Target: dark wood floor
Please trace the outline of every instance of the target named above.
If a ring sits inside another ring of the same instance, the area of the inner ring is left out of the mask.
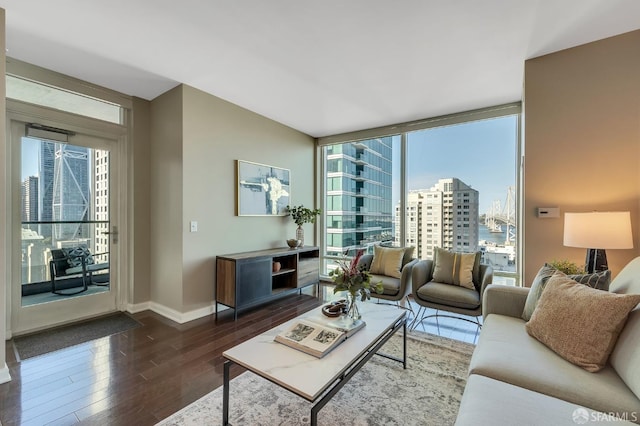
[[[222,352],[235,345],[320,305],[322,300],[329,300],[332,296],[331,287],[320,285],[320,299],[310,295],[291,295],[270,304],[241,314],[237,321],[233,321],[233,312],[229,310],[221,312],[217,321],[213,315],[181,325],[149,311],[131,315],[143,325],[122,333],[40,356],[20,361],[16,356],[12,341],[7,341],[6,358],[13,381],[0,385],[0,421],[2,425],[68,425],[80,423],[91,425],[153,425],[222,385],[223,363]],[[445,317],[438,322],[431,318],[417,325],[418,330],[473,343],[477,336],[477,327],[466,322]],[[239,366],[232,369],[232,378],[243,372]],[[416,311],[419,306],[410,303]]]
[[[320,299],[309,295],[290,295],[276,302],[242,314],[234,323],[231,309],[220,313],[217,320],[212,316],[180,325],[150,311],[132,315],[143,326],[119,334],[19,362],[14,351],[12,341],[7,342],[7,362],[12,378],[11,382],[0,385],[0,421],[2,425],[84,424],[97,425],[152,425],[222,385],[223,351],[247,339],[320,305]],[[231,370],[233,378],[242,372],[239,367]]]

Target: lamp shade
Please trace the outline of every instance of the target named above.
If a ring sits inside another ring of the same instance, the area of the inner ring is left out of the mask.
[[[564,224],[564,236],[563,245],[570,247],[608,249],[628,249],[633,248],[633,242],[631,225],[630,212],[589,212],[585,213],[565,213]]]

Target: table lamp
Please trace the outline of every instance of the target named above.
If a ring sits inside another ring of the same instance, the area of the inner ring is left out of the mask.
[[[608,269],[605,249],[631,249],[633,245],[630,212],[588,212],[586,213],[565,213],[564,222],[564,246],[573,247],[587,248],[585,267],[587,274]]]

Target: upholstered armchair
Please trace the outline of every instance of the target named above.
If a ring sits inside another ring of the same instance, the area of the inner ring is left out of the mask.
[[[372,290],[370,297],[393,302],[400,306],[405,307],[405,298],[410,294],[412,286],[412,268],[419,260],[411,257],[413,252],[413,247],[405,249],[401,257],[402,259],[399,268],[399,273],[394,273],[395,276],[387,275],[375,269],[371,270],[375,255],[380,255],[381,251],[376,249],[376,253],[363,255],[358,262],[358,266],[371,272],[371,283],[382,282],[383,288],[383,293],[379,294]]]
[[[482,299],[486,287],[493,282],[493,268],[488,265],[480,264],[479,259],[474,262],[471,275],[472,285],[465,286],[460,284],[440,282],[434,279],[435,261],[429,260],[421,260],[412,267],[412,298],[420,307],[414,321],[410,324],[413,329],[426,318],[435,317],[437,322],[438,316],[449,317],[464,320],[476,324],[480,329],[481,325],[479,318],[482,314]],[[440,310],[472,317],[468,319],[463,317],[441,314]],[[427,307],[437,310],[435,314],[427,315]]]

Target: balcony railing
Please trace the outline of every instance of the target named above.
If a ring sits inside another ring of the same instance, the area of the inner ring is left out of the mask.
[[[109,235],[104,233],[109,231],[109,221],[94,220],[92,221],[23,221],[21,235],[21,255],[22,285],[46,282],[50,280],[49,263],[52,249],[67,248],[84,245],[94,254],[93,259],[95,263],[109,263]]]

